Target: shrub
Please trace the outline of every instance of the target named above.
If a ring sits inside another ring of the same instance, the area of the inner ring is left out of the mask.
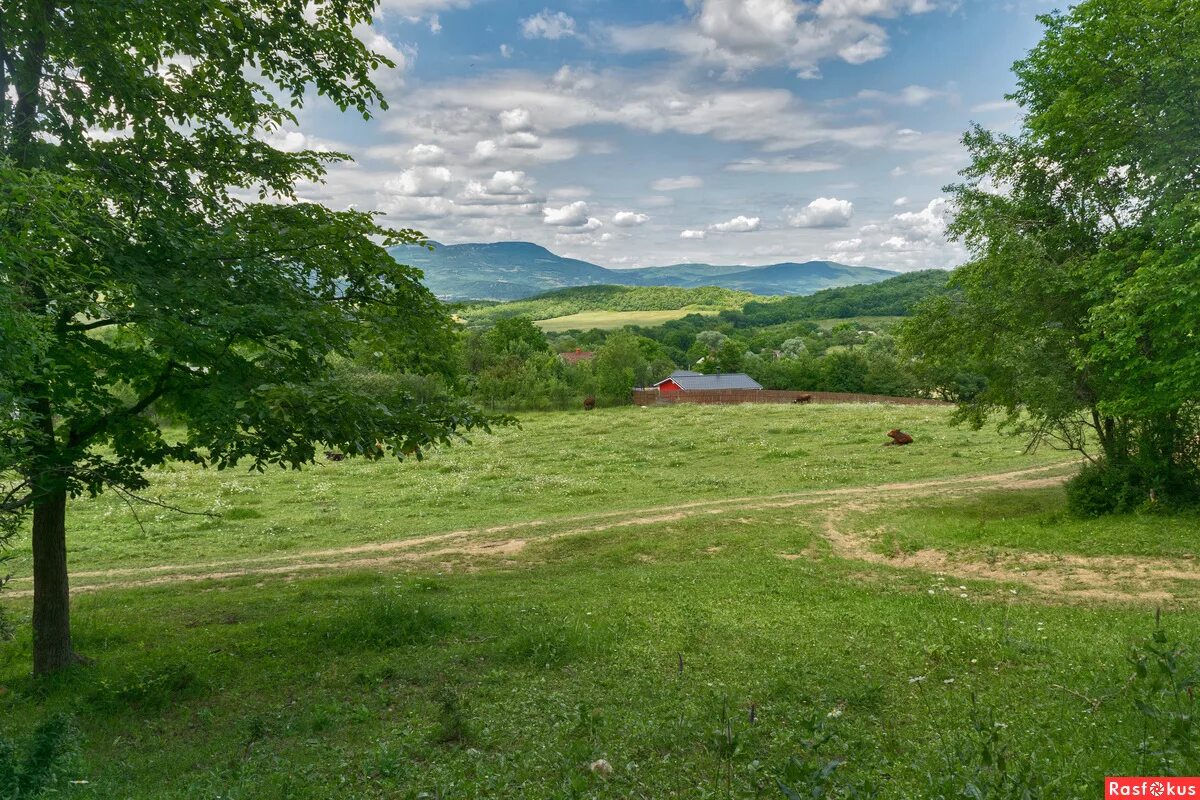
[[[1131,467],[1119,467],[1101,462],[1085,465],[1077,475],[1067,482],[1066,489],[1069,510],[1078,516],[1093,517],[1113,513],[1131,512],[1147,504],[1150,500],[1149,487],[1145,486],[1141,475]]]

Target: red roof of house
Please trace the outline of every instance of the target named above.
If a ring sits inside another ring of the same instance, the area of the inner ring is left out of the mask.
[[[595,354],[591,351],[584,351],[578,348],[573,352],[565,352],[558,355],[568,364],[573,365],[583,361],[589,361],[593,359]]]

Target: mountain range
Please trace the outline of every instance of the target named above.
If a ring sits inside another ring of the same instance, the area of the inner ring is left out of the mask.
[[[593,285],[669,286],[686,287],[715,286],[764,295],[807,295],[826,288],[878,282],[897,276],[896,272],[868,267],[848,266],[829,261],[787,262],[762,266],[693,264],[689,263],[633,269],[610,269],[588,262],[559,256],[541,246],[526,241],[445,245],[434,243],[434,250],[416,246],[398,246],[388,250],[397,261],[423,270],[425,283],[436,296],[449,301],[522,299],[556,289]]]

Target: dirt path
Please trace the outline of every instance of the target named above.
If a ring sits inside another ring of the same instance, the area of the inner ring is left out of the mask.
[[[843,529],[846,516],[881,504],[942,494],[958,495],[996,488],[1027,489],[1061,483],[1065,463],[990,475],[973,475],[908,482],[694,502],[542,519],[336,548],[193,563],[146,566],[74,573],[72,592],[81,593],[110,589],[211,581],[250,576],[287,576],[307,573],[379,568],[407,562],[437,563],[462,559],[495,559],[516,555],[532,541],[546,541],[622,528],[666,523],[699,516],[804,506],[826,507],[821,533],[835,555],[852,560],[920,570],[948,576],[1021,583],[1046,594],[1102,600],[1166,600],[1172,596],[1163,581],[1200,581],[1200,570],[1187,562],[1153,559],[1022,554],[984,562],[931,549],[892,557],[873,551],[869,538]],[[7,597],[30,596],[29,578],[14,580]]]
[[[849,503],[826,512],[822,534],[836,556],[846,559],[920,571],[955,580],[983,580],[1019,584],[1049,597],[1110,602],[1165,602],[1174,599],[1173,582],[1200,583],[1200,567],[1188,560],[1124,556],[1096,557],[1025,552],[985,556],[968,551],[950,553],[932,548],[892,555],[875,550],[869,537],[849,529],[845,519],[852,513],[876,510],[877,504]]]

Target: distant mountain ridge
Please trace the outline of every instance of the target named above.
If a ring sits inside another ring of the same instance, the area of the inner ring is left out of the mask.
[[[542,246],[524,241],[451,245],[434,244],[434,251],[415,246],[392,247],[389,251],[398,262],[422,269],[429,290],[445,300],[518,300],[562,288],[597,285],[702,287],[714,286],[763,295],[807,295],[828,288],[884,281],[899,273],[876,268],[849,266],[828,261],[788,262],[763,266],[684,264],[623,270],[608,269],[585,261],[558,256]]]

